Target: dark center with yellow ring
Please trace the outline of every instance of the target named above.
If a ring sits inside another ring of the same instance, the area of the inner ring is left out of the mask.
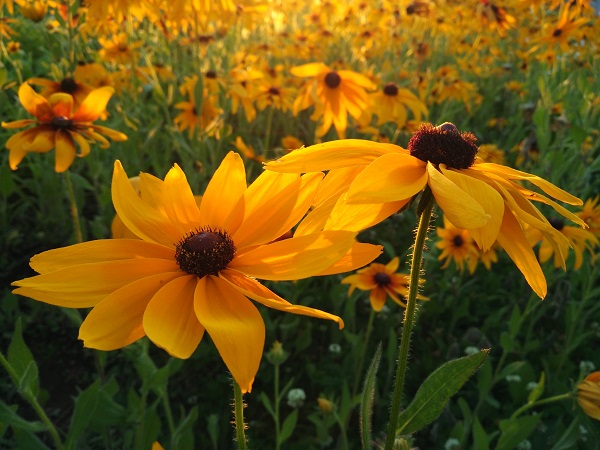
[[[375,274],[373,278],[376,283],[380,286],[386,286],[390,284],[391,283],[391,279],[389,275],[387,273],[383,272],[379,272]]]
[[[559,218],[551,218],[549,219],[548,219],[553,228],[559,231],[563,229],[565,225],[565,221]]]
[[[77,85],[76,81],[72,78],[67,77],[62,80],[61,79],[59,90],[64,93],[72,94],[76,91],[78,86]]]
[[[54,129],[60,129],[64,130],[69,129],[72,125],[73,124],[72,120],[71,120],[64,116],[56,116],[51,119],[50,124]]]
[[[324,80],[326,85],[330,88],[336,88],[340,85],[341,81],[341,78],[337,72],[333,71],[332,71],[328,73],[327,73]]]
[[[385,85],[383,89],[383,93],[388,96],[397,96],[398,92],[398,88],[396,84],[390,82]]]
[[[217,275],[219,271],[226,269],[228,265],[234,257],[236,250],[234,243],[230,235],[224,230],[218,228],[204,227],[190,233],[180,240],[176,246],[175,259],[181,269],[186,272],[199,278],[209,275]]]
[[[462,246],[464,243],[462,236],[458,235],[456,235],[452,240],[455,247],[462,247]]]

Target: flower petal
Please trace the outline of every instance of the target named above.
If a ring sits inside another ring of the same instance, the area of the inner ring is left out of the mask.
[[[219,273],[219,277],[230,283],[236,289],[246,296],[268,307],[281,311],[335,321],[339,324],[339,328],[342,329],[344,324],[341,318],[332,314],[316,309],[305,306],[292,304],[279,296],[255,280],[238,271],[231,269],[227,269]]]
[[[294,67],[290,69],[290,73],[296,76],[301,77],[313,77],[318,75],[323,72],[331,70],[323,63],[318,62],[314,63],[309,63]]]
[[[99,118],[102,113],[106,110],[106,106],[114,92],[113,88],[109,86],[105,86],[94,90],[88,94],[84,101],[80,105],[78,110],[74,113],[72,119],[77,122],[93,122]]]
[[[146,335],[142,325],[144,312],[152,297],[167,283],[178,277],[184,276],[182,272],[162,273],[143,278],[126,285],[110,294],[96,305],[88,315],[82,324],[79,331],[79,339],[83,340],[85,347],[108,351],[124,347]]]
[[[409,198],[403,200],[380,203],[371,203],[359,204],[349,203],[347,198],[343,197],[338,200],[324,226],[323,230],[345,230],[358,232],[375,225],[381,222],[404,207],[410,200]]]
[[[74,160],[76,151],[73,139],[67,130],[57,130],[55,136],[55,171],[58,173],[64,172],[70,167]]]
[[[244,211],[240,208],[236,208],[237,203],[244,193],[246,189],[246,174],[243,161],[239,154],[231,151],[226,156],[212,177],[205,191],[200,208],[200,219],[203,225],[219,226],[223,227],[227,223],[227,230],[231,235],[236,230],[242,219]]]
[[[325,231],[320,233],[292,238],[264,245],[235,257],[228,266],[246,274],[260,279],[273,280],[289,280],[305,278],[315,275],[325,270],[346,254],[353,244],[356,233],[345,231]]]
[[[490,215],[486,213],[483,207],[468,193],[439,171],[429,162],[426,169],[429,176],[429,185],[438,204],[451,222],[458,228],[469,229],[478,228],[483,226],[490,220]]]
[[[47,99],[34,91],[27,83],[23,83],[19,88],[18,93],[19,99],[24,108],[31,114],[41,121],[49,121],[52,117],[52,111]]]
[[[204,334],[204,328],[200,323],[194,312],[194,293],[196,286],[202,281],[193,275],[184,275],[169,282],[156,292],[149,302],[143,316],[143,328],[147,336],[154,344],[168,352],[172,356],[184,359],[189,358],[196,349]]]
[[[195,229],[200,219],[200,213],[196,204],[193,193],[185,175],[181,168],[176,164],[169,171],[165,177],[163,185],[162,205],[167,216],[180,235],[184,235]]]
[[[112,197],[115,208],[118,214],[128,228],[140,238],[149,241],[172,247],[179,241],[181,237],[166,215],[162,214],[161,211],[151,206],[143,201],[133,188],[119,160],[115,161],[113,178],[112,183]]]
[[[94,306],[105,297],[114,291],[134,281],[151,275],[169,272],[179,272],[179,267],[175,262],[162,259],[139,258],[122,260],[83,264],[69,267],[13,282],[12,285],[20,287],[12,292],[54,305],[73,308],[82,308]]]
[[[366,203],[373,202],[377,203],[392,202],[409,199],[420,191],[426,186],[428,177],[424,162],[408,154],[396,153],[382,156],[375,160],[356,177],[348,192],[348,203]]]
[[[355,270],[368,264],[381,255],[383,247],[379,245],[355,242],[350,250],[340,259],[323,271],[318,274],[319,276],[342,273]]]
[[[229,370],[241,389],[243,393],[250,392],[263,353],[265,336],[265,328],[263,320],[259,312],[253,304],[242,294],[225,281],[217,277],[211,276],[206,276],[199,282],[194,295],[194,308],[196,315],[209,334]]]
[[[46,251],[33,256],[30,261],[30,266],[37,272],[41,274],[83,264],[140,258],[156,258],[174,261],[174,253],[173,249],[157,244],[135,239],[106,239],[85,242],[61,248]]]
[[[498,241],[522,273],[528,283],[537,295],[543,299],[546,295],[547,291],[547,286],[544,274],[526,237],[520,225],[508,207],[506,207],[500,232],[498,236]]]

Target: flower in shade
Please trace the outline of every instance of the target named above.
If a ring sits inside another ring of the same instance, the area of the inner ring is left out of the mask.
[[[596,371],[588,375],[577,387],[577,399],[578,403],[586,414],[592,418],[600,421],[600,371]]]
[[[431,193],[439,207],[456,227],[468,230],[481,250],[486,253],[497,240],[521,271],[532,288],[541,298],[545,297],[547,290],[546,280],[525,233],[524,226],[539,230],[558,254],[564,269],[567,255],[564,249],[569,247],[567,238],[556,230],[535,206],[534,201],[548,205],[561,215],[585,227],[585,222],[550,198],[552,197],[573,205],[581,205],[582,201],[538,176],[493,163],[485,163],[477,158],[476,138],[470,133],[461,133],[451,122],[435,127],[429,124],[423,124],[410,140],[407,150],[395,145],[353,139],[329,142],[294,151],[265,165],[267,169],[282,172],[308,172],[331,169],[352,168],[359,171],[346,193],[347,202],[362,204],[374,203],[383,204],[398,202],[403,206],[410,199],[424,190]],[[528,189],[522,185],[521,181],[527,181],[543,191],[546,195]]]
[[[388,296],[394,301],[402,307],[406,306],[404,299],[408,296],[409,282],[409,276],[406,274],[396,273],[399,266],[399,258],[395,257],[387,264],[373,263],[351,275],[344,278],[341,283],[350,285],[348,295],[351,295],[355,289],[366,291],[370,291],[370,303],[373,310],[379,312],[384,306]],[[428,298],[420,295],[416,297],[422,300],[428,300]]]
[[[591,233],[600,238],[600,196],[596,196],[595,198],[586,200],[581,210],[581,211],[574,213],[579,217],[587,224]]]
[[[43,90],[39,94],[47,98],[56,93],[65,93],[71,95],[73,98],[75,108],[79,107],[88,95],[93,91],[93,87],[71,77],[66,77],[58,81],[54,81],[43,78],[32,78],[27,80],[28,84],[43,86]]]
[[[36,119],[27,119],[1,123],[4,128],[21,128],[30,125],[36,125],[10,137],[5,144],[9,152],[9,162],[11,169],[15,170],[28,152],[43,153],[56,149],[55,168],[56,172],[63,172],[69,168],[76,155],[76,143],[80,151],[78,156],[84,157],[90,153],[90,143],[99,142],[102,148],[108,148],[110,144],[105,136],[115,141],[127,141],[127,135],[103,126],[93,124],[104,112],[107,104],[114,91],[112,87],[103,87],[92,91],[83,101],[77,110],[73,112],[74,100],[70,94],[62,93],[54,93],[47,99],[35,92],[28,84],[24,83],[19,89],[18,94],[21,104]]]
[[[355,242],[355,231],[326,231],[280,240],[307,211],[319,186],[323,173],[296,175],[265,172],[250,185],[246,186],[246,172],[241,157],[231,151],[213,175],[198,206],[183,171],[176,164],[167,174],[164,181],[145,173],[140,174],[140,195],[135,191],[119,161],[115,162],[112,189],[113,204],[122,221],[139,239],[96,240],[45,252],[32,257],[30,265],[39,275],[15,282],[15,293],[58,306],[74,308],[94,307],[81,326],[79,336],[87,347],[105,350],[121,348],[145,336],[174,357],[189,358],[207,331],[231,373],[244,392],[250,391],[263,352],[265,328],[261,315],[250,299],[277,310],[332,320],[343,326],[339,317],[316,309],[290,304],[256,280],[292,280],[353,270],[370,262],[380,254],[382,247]]]
[[[313,105],[315,109],[311,119],[316,120],[321,119],[321,123],[316,132],[317,136],[322,136],[326,134],[333,124],[340,138],[344,138],[349,114],[357,120],[368,106],[368,95],[366,90],[371,90],[376,87],[367,77],[348,70],[334,70],[322,63],[309,63],[291,69],[292,74],[299,77],[310,77],[311,81],[306,85],[294,103],[294,114]]]

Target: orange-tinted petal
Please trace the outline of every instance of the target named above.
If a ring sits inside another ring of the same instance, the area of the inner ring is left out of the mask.
[[[24,108],[31,114],[41,121],[49,121],[52,117],[52,111],[47,99],[35,92],[27,83],[23,83],[20,87],[18,93],[19,99]]]
[[[195,275],[183,275],[169,282],[156,292],[148,304],[143,316],[143,329],[150,340],[159,347],[165,350],[172,356],[184,359],[189,358],[196,349],[204,334],[204,328],[200,323],[194,312],[194,292],[199,281]]]
[[[355,270],[368,264],[382,254],[383,246],[364,243],[355,242],[350,250],[340,259],[323,271],[318,274],[319,276],[342,273]]]
[[[372,309],[377,312],[381,311],[386,302],[387,294],[384,288],[377,288],[370,290],[370,294],[369,298]]]
[[[371,203],[360,204],[349,203],[348,198],[344,197],[338,200],[324,226],[323,229],[341,230],[354,231],[358,232],[375,225],[381,222],[405,206],[410,200],[410,198],[402,200],[383,203],[369,204]]]
[[[162,189],[163,194],[162,199],[163,209],[174,227],[180,235],[184,235],[191,231],[194,231],[200,221],[200,213],[196,204],[193,193],[187,181],[185,174],[177,164],[166,174]]]
[[[54,117],[71,118],[72,114],[74,98],[69,94],[60,92],[61,93],[54,93],[48,98],[48,102],[51,106]]]
[[[318,62],[316,63],[310,63],[299,66],[294,67],[290,69],[290,73],[296,76],[301,77],[313,77],[318,75],[323,72],[331,70],[323,63]]]
[[[73,114],[72,119],[77,122],[92,122],[98,119],[102,113],[106,110],[106,106],[111,97],[114,92],[113,88],[109,86],[105,86],[91,91],[81,104],[78,110]]]
[[[183,276],[182,272],[164,273],[154,275],[137,280],[113,292],[97,304],[88,315],[82,324],[79,331],[79,339],[83,340],[84,346],[106,351],[121,348],[139,339],[145,335],[142,323],[144,312],[149,302],[159,289],[175,278]]]
[[[265,329],[263,320],[259,312],[253,304],[241,293],[224,280],[209,275],[200,280],[194,296],[194,307],[197,318],[206,329],[224,361],[243,393],[250,392],[263,352],[265,336]]]
[[[67,130],[57,130],[55,136],[55,171],[59,173],[66,171],[72,163],[75,157],[75,145],[72,137]]]

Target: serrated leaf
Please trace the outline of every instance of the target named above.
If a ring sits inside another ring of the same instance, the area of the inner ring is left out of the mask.
[[[22,322],[20,316],[17,320],[14,333],[8,349],[7,356],[8,361],[17,376],[17,386],[20,392],[28,392],[36,396],[39,390],[38,368],[31,352],[24,341],[22,335]]]
[[[279,440],[279,444],[281,444],[287,440],[292,434],[296,426],[298,417],[298,410],[294,409],[286,418],[283,423],[282,427],[280,431]]]
[[[380,341],[373,357],[365,378],[360,409],[360,424],[361,444],[363,450],[370,449],[372,440],[372,418],[374,397],[376,381],[376,376],[381,358],[382,350],[382,345]]]
[[[31,422],[24,419],[19,416],[16,411],[17,407],[16,406],[12,407],[1,401],[0,402],[0,421],[3,425],[10,426],[16,429],[22,430],[34,433],[44,431],[46,430],[46,426],[40,422]]]
[[[439,417],[451,396],[455,394],[481,365],[489,353],[489,348],[471,355],[447,362],[432,373],[419,388],[412,402],[400,415],[398,421],[399,425],[395,434],[410,434],[419,430]]]
[[[513,419],[502,420],[499,425],[501,430],[500,438],[494,450],[514,450],[520,442],[528,438],[534,430],[541,418],[541,414],[534,416],[524,416]]]
[[[540,376],[540,378],[535,388],[530,393],[528,398],[528,402],[531,403],[535,402],[543,393],[545,384],[545,374],[543,371]]]

